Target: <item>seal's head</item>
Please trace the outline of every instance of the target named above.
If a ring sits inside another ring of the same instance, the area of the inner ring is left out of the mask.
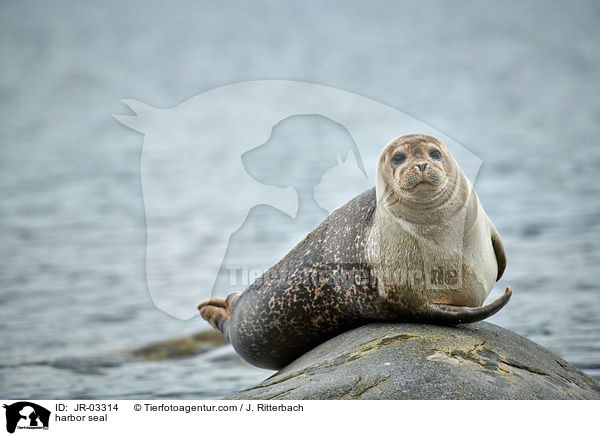
[[[434,196],[445,188],[448,182],[448,177],[452,175],[454,164],[452,157],[444,144],[434,137],[418,134],[400,136],[387,144],[380,156],[378,168],[378,175],[385,184],[386,188],[395,192],[398,196],[420,200],[426,200]]]
[[[453,189],[457,175],[457,166],[447,147],[439,140],[431,136],[420,134],[412,134],[399,137],[387,144],[380,156],[377,171],[377,202],[395,210],[397,205],[413,208],[421,206],[430,208],[436,205],[440,205],[447,201]]]

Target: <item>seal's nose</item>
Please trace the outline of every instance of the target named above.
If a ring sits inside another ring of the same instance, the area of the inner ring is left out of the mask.
[[[420,164],[416,164],[416,165],[422,172],[425,171],[426,167],[427,167],[427,163],[424,163]]]

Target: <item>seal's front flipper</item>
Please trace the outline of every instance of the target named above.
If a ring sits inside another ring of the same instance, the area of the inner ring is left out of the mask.
[[[464,307],[441,304],[428,304],[423,313],[423,319],[429,322],[440,324],[457,324],[477,322],[489,317],[496,313],[507,304],[512,294],[511,288],[507,287],[505,293],[495,301],[487,305],[480,307]]]

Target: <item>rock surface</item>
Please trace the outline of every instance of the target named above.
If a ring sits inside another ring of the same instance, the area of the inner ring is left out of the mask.
[[[258,385],[228,397],[228,399],[472,399],[600,399],[600,384],[564,360],[537,344],[508,330],[486,322],[481,322],[457,327],[411,324],[370,324],[342,334],[313,349]]]
[[[166,340],[158,342],[136,349],[131,352],[133,356],[140,359],[147,360],[161,360],[173,358],[180,358],[191,357],[214,349],[219,346],[227,344],[226,340],[221,333],[215,330],[206,330],[187,336],[179,338]]]

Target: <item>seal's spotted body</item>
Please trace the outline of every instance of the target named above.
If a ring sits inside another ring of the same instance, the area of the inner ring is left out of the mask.
[[[335,211],[282,259],[242,293],[230,294],[227,299],[215,299],[202,303],[199,307],[202,317],[223,333],[242,358],[259,367],[279,369],[322,342],[345,331],[371,322],[392,321],[418,321],[447,324],[478,321],[492,315],[503,307],[510,297],[510,289],[499,299],[485,307],[460,307],[481,305],[490,291],[494,281],[501,276],[505,261],[503,248],[498,235],[480,206],[476,196],[467,192],[468,182],[445,148],[436,139],[422,135],[410,135],[393,140],[384,150],[378,168],[378,187],[363,193]],[[397,270],[403,267],[424,268],[428,259],[445,259],[455,247],[467,249],[466,256],[459,255],[465,288],[444,288],[433,290],[425,284],[401,283]],[[446,160],[443,166],[427,168],[419,152],[433,144],[439,146]],[[448,243],[444,228],[456,222],[468,227],[459,239],[452,237]],[[412,158],[416,159],[415,168],[402,169],[403,160],[397,158],[399,146]],[[437,203],[434,210],[419,210],[418,200],[430,198],[429,192],[434,192]],[[408,187],[395,185],[394,176]],[[394,153],[394,159],[389,167],[390,156]]]
[[[343,252],[344,258],[364,259],[367,230],[375,209],[375,190],[371,189],[335,211],[277,264],[243,292],[235,304],[232,316],[226,332],[227,337],[237,351],[250,363],[271,368],[279,368],[325,340],[345,331],[368,322],[382,319],[382,307],[377,291],[370,282],[372,271],[367,264],[345,264],[339,254]],[[351,269],[353,274],[363,278],[346,284],[334,283],[334,277],[343,277],[343,269]],[[320,276],[326,283],[317,283]],[[354,223],[365,223],[358,228]]]

